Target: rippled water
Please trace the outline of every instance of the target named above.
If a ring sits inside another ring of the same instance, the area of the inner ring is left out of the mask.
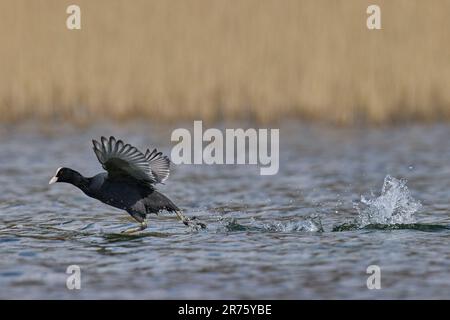
[[[149,229],[136,235],[123,235],[119,232],[135,224],[127,214],[87,197],[71,185],[64,184],[48,185],[48,180],[59,166],[71,167],[88,176],[98,173],[101,169],[91,148],[91,138],[112,134],[140,147],[153,145],[170,154],[170,132],[178,126],[192,127],[191,123],[164,127],[140,123],[119,125],[100,124],[94,127],[78,129],[59,126],[38,126],[32,124],[0,127],[0,298],[226,298],[450,298],[450,126],[441,125],[370,129],[327,128],[323,126],[285,123],[280,129],[280,173],[275,176],[259,176],[259,168],[252,166],[176,166],[166,185],[159,188],[189,215],[195,215],[208,224],[208,229],[197,232],[191,231],[168,213],[150,217]],[[81,290],[67,290],[66,284],[68,265],[79,265],[81,269]],[[378,265],[381,269],[381,290],[369,290],[366,285],[368,265]]]

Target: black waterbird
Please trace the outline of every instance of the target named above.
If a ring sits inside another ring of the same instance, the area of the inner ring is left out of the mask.
[[[179,208],[169,199],[155,189],[154,184],[162,183],[168,178],[170,171],[170,159],[155,149],[151,152],[148,148],[145,154],[132,146],[112,136],[108,139],[102,136],[100,142],[93,140],[93,149],[100,163],[106,171],[89,178],[83,176],[75,170],[68,168],[58,168],[55,175],[48,183],[62,182],[69,183],[77,187],[87,195],[109,205],[126,211],[136,220],[140,223],[139,227],[122,231],[128,233],[143,230],[147,227],[146,214],[157,213],[163,210],[174,212],[185,225],[197,228],[206,228],[205,224],[195,221],[184,216]]]

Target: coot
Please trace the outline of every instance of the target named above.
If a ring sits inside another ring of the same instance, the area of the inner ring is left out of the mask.
[[[205,224],[195,221],[184,216],[179,208],[169,199],[155,189],[154,184],[162,183],[168,178],[170,171],[170,160],[155,148],[151,152],[148,148],[145,154],[133,146],[111,136],[109,139],[101,136],[100,142],[93,140],[93,149],[100,163],[106,171],[89,178],[83,176],[75,170],[68,168],[58,168],[55,175],[48,183],[62,182],[69,183],[79,188],[87,195],[109,205],[126,211],[136,220],[140,223],[139,227],[122,231],[128,233],[143,230],[147,227],[146,214],[157,213],[163,210],[174,212],[185,225],[197,228],[206,228]]]

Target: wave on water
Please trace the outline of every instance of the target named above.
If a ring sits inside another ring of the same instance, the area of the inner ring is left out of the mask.
[[[300,221],[296,221],[280,222],[274,221],[266,223],[259,222],[254,219],[247,225],[242,224],[238,223],[236,219],[232,219],[227,221],[223,221],[223,225],[227,231],[255,231],[278,232],[323,232],[322,224],[319,216],[314,216]]]
[[[264,224],[260,227],[266,231],[285,232],[323,232],[323,229],[321,221],[319,217],[313,217],[315,218],[310,218],[306,220],[299,221],[285,222],[286,223],[280,222],[272,222]]]
[[[447,225],[429,224],[413,223],[415,224],[372,224],[366,225],[362,227],[355,223],[345,223],[338,225],[334,226],[332,230],[333,232],[352,231],[364,229],[365,230],[414,230],[426,232],[433,232],[446,231],[450,230],[450,226]]]

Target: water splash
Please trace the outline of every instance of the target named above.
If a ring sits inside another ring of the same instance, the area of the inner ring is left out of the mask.
[[[311,217],[304,220],[299,221],[279,222],[272,222],[266,223],[261,225],[261,228],[268,231],[281,232],[323,232],[323,229],[320,217],[316,216],[315,217]]]
[[[388,175],[387,175],[384,180],[383,186],[381,191],[381,195],[372,199],[368,199],[363,196],[361,197],[361,201],[356,206],[359,215],[358,220],[359,227],[363,227],[376,224],[383,225],[410,224],[415,224],[415,219],[414,215],[421,207],[421,203],[412,197],[409,190],[406,185],[407,181],[403,179],[397,179]]]
[[[233,219],[226,221],[221,221],[227,231],[255,231],[278,232],[323,232],[322,224],[319,216],[313,216],[315,217],[310,217],[304,220],[296,221],[281,222],[277,221],[265,222],[259,222],[255,219],[251,219],[250,223],[245,225],[237,222],[237,220],[233,218]]]

